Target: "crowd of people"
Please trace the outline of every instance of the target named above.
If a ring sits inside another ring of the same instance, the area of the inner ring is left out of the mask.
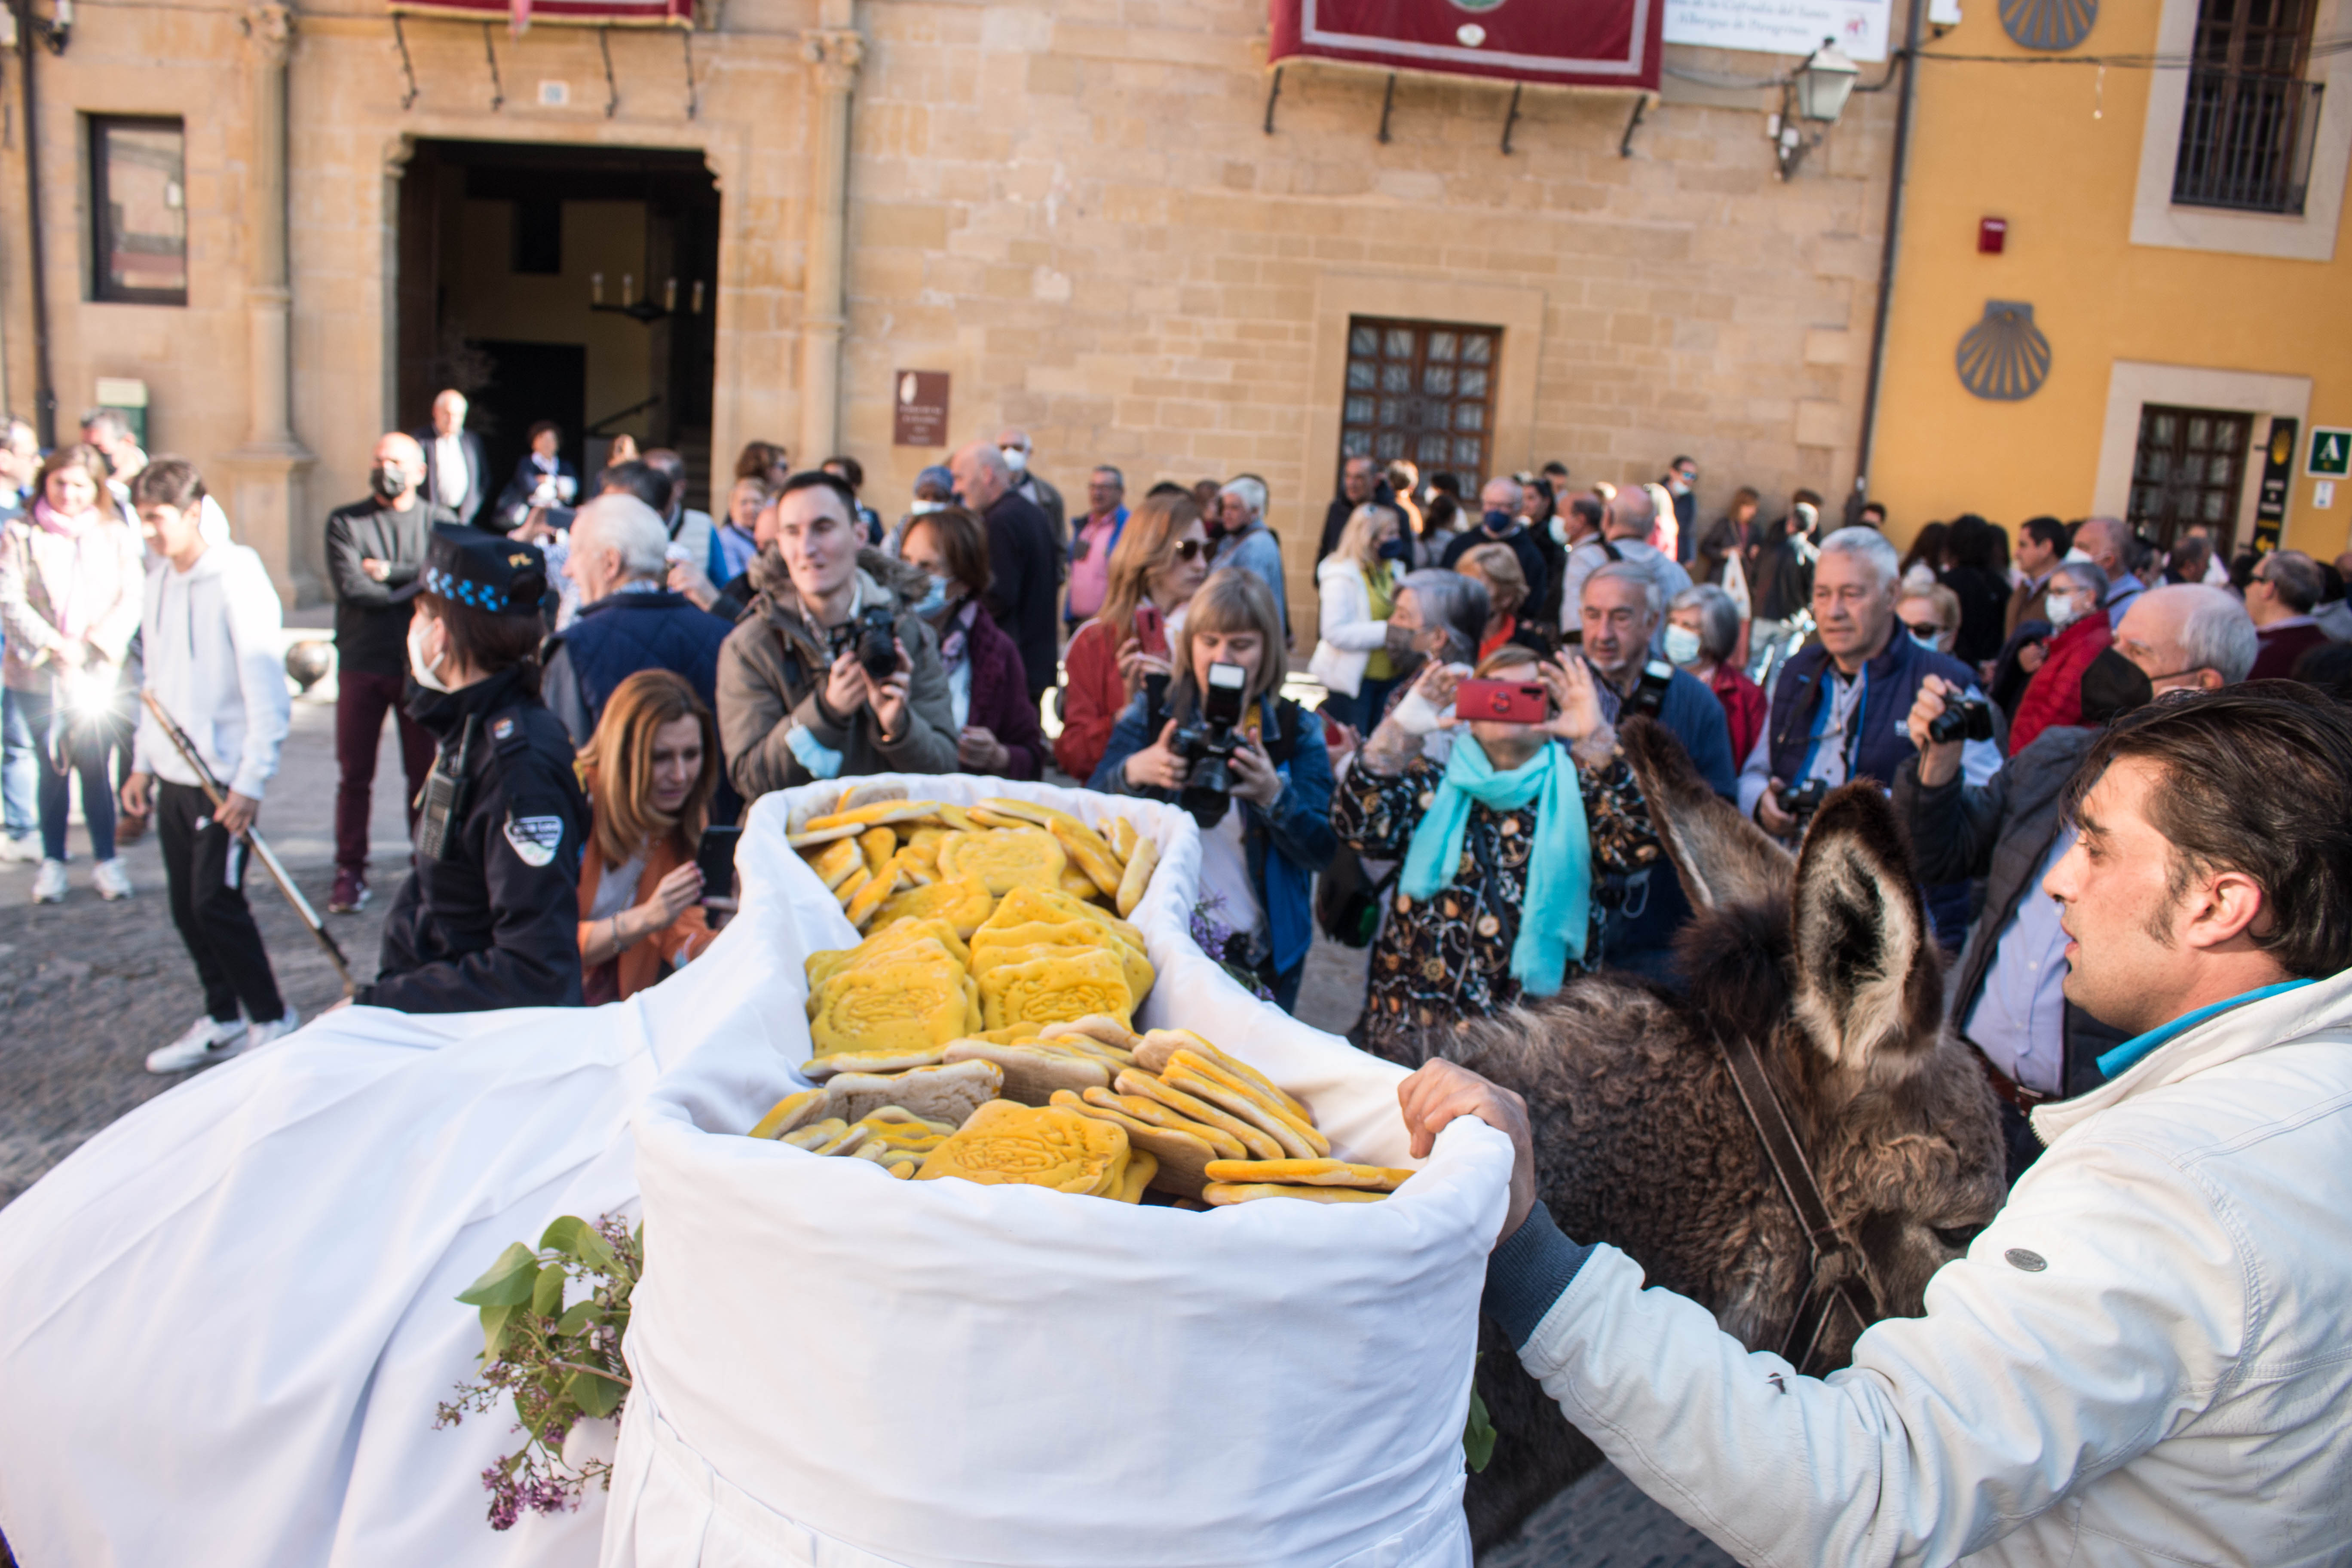
[[[1666,864],[1616,733],[1635,714],[1672,732],[1708,785],[1767,832],[1793,844],[1829,790],[1864,778],[1891,793],[1914,827],[1937,936],[1962,962],[1953,1017],[2019,1111],[2067,1089],[2097,1030],[2054,1002],[2056,925],[2025,890],[2067,843],[2057,788],[2101,726],[2164,690],[2290,675],[2341,693],[2351,619],[2338,564],[2281,550],[2223,565],[2199,527],[2160,550],[2113,520],[2033,518],[2010,532],[1975,515],[1928,524],[1898,553],[1874,505],[1836,528],[1805,490],[1769,523],[1751,488],[1702,528],[1695,459],[1678,456],[1657,484],[1570,486],[1564,464],[1477,482],[1351,457],[1324,519],[1312,628],[1295,624],[1263,477],[1156,483],[1130,510],[1120,468],[1093,468],[1080,510],[1034,468],[1027,434],[1010,428],[922,472],[895,522],[866,503],[854,458],[797,468],[776,443],[750,442],[703,513],[678,453],[616,439],[584,477],[545,423],[501,489],[453,390],[425,428],[380,439],[366,496],[325,519],[338,655],[335,913],[369,902],[368,817],[384,718],[394,721],[414,849],[363,1002],[423,1012],[625,997],[697,956],[730,908],[699,847],[769,791],[882,772],[1050,778],[1182,804],[1203,833],[1200,930],[1233,971],[1290,1008],[1317,930],[1372,950],[1359,1040],[1388,1053],[1604,965],[1674,984],[1674,938],[1693,912]],[[205,986],[206,1014],[150,1064],[171,1072],[252,1047],[293,1026],[241,896],[237,837],[257,814],[288,725],[274,595],[187,463],[138,454],[118,417],[99,413],[80,442],[42,456],[18,424],[1,458],[30,500],[7,521],[0,574],[12,742],[8,833],[40,836],[37,899],[64,897],[68,789],[78,775],[102,896],[128,895],[114,835],[159,822],[178,921]],[[142,687],[195,738],[225,795],[216,805],[129,697]]]

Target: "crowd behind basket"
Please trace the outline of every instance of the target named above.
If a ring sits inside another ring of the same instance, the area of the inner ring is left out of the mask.
[[[2280,678],[2352,694],[2352,554],[2221,553],[2202,524],[2160,546],[2112,519],[1929,521],[1898,552],[1874,503],[1839,525],[1809,490],[1773,509],[1747,487],[1703,522],[1696,461],[1678,456],[1654,485],[1571,484],[1566,466],[1479,479],[1350,456],[1321,521],[1312,600],[1289,594],[1262,477],[1158,481],[1132,501],[1120,468],[1095,467],[1076,505],[1033,467],[1028,436],[1010,428],[922,471],[895,520],[870,506],[854,458],[797,468],[776,443],[747,444],[705,512],[688,507],[685,460],[619,437],[584,477],[546,422],[502,483],[451,390],[424,428],[377,442],[368,493],[323,520],[335,614],[337,786],[331,915],[370,901],[369,814],[383,722],[395,723],[412,844],[362,1003],[427,1013],[625,998],[701,955],[733,910],[730,831],[750,802],[777,789],[883,773],[1037,779],[1180,804],[1202,829],[1197,936],[1237,978],[1292,1009],[1317,933],[1371,952],[1358,1042],[1412,1063],[1421,1040],[1605,966],[1675,984],[1674,937],[1692,916],[1618,740],[1636,716],[1672,733],[1711,790],[1791,844],[1830,789],[1865,778],[1889,793],[1913,837],[1938,941],[1959,958],[1949,1013],[2008,1106],[2013,1164],[2032,1156],[2023,1112],[2095,1084],[2101,1030],[2058,993],[2063,932],[2031,887],[2073,840],[2058,788],[2105,723],[2168,691]],[[69,795],[78,778],[100,898],[132,895],[116,841],[153,824],[206,1013],[148,1062],[173,1073],[268,1043],[295,1026],[243,893],[247,854],[289,721],[276,593],[191,464],[142,453],[120,415],[96,411],[76,442],[44,453],[20,419],[0,443],[0,627],[5,631],[5,858],[37,861],[36,900],[66,899]],[[165,718],[194,737],[202,768],[166,742]]]

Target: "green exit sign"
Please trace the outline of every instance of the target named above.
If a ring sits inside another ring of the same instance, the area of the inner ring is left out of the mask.
[[[2336,427],[2315,427],[2312,432],[2306,471],[2307,477],[2343,478],[2352,475],[2352,428]]]

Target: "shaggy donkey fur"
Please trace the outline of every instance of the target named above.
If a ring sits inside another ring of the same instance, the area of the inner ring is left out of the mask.
[[[1522,1094],[1532,1115],[1541,1197],[1569,1237],[1618,1246],[1643,1266],[1650,1284],[1692,1297],[1751,1349],[1778,1349],[1807,1279],[1808,1248],[1713,1041],[1717,1036],[1755,1041],[1834,1216],[1866,1253],[1896,1315],[1919,1314],[1927,1279],[1990,1219],[2006,1195],[1996,1105],[1973,1054],[1942,1026],[1940,963],[1906,847],[1887,803],[1873,784],[1848,785],[1823,804],[1796,861],[1708,789],[1667,731],[1637,718],[1622,733],[1654,821],[1698,915],[1680,939],[1687,995],[1605,973],[1573,982],[1553,999],[1430,1037],[1425,1054],[1452,1058]],[[1471,1478],[1466,1506],[1478,1549],[1509,1539],[1535,1509],[1600,1460],[1489,1324],[1482,1333],[1479,1384],[1500,1437],[1488,1470]],[[1849,1325],[1824,1337],[1827,1365],[1844,1364],[1854,1335]]]

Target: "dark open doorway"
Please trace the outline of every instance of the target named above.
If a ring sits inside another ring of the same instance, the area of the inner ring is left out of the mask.
[[[601,462],[611,437],[628,433],[642,449],[672,446],[687,459],[690,505],[708,508],[719,204],[715,181],[698,152],[419,140],[403,177],[400,206],[397,414],[402,429],[426,426],[436,392],[451,385],[467,394],[496,483],[502,485],[523,454],[529,426],[544,418],[562,426],[562,455],[586,471]]]

